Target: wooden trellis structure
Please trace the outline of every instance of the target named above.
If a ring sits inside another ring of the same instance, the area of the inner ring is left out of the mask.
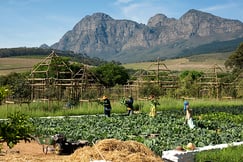
[[[157,62],[156,62],[152,64],[147,68],[149,70],[141,70],[136,73],[135,73],[133,77],[137,78],[135,81],[136,84],[138,88],[145,84],[156,84],[160,87],[163,94],[167,94],[165,93],[169,90],[178,88],[179,84],[178,76],[174,74],[173,73],[172,71],[167,68],[167,66],[158,59]]]
[[[53,100],[59,100],[57,101],[64,100],[83,99],[83,97],[87,96],[87,92],[91,92],[90,88],[91,89],[95,87],[95,92],[97,92],[97,88],[102,86],[97,84],[97,80],[91,72],[89,72],[86,66],[81,67],[79,71],[75,75],[73,72],[65,62],[53,51],[52,51],[50,55],[40,62],[32,71],[28,80],[29,80],[31,87],[31,99],[33,100],[37,99],[48,100],[52,99]]]
[[[31,93],[32,91],[31,98],[32,100],[37,99],[42,99],[46,100],[51,98],[60,99],[61,95],[61,90],[63,86],[66,86],[71,84],[71,79],[73,74],[72,70],[68,67],[66,63],[60,60],[59,56],[58,56],[53,50],[49,56],[48,56],[37,65],[32,71],[28,80],[29,80],[31,87]]]
[[[108,89],[101,85],[98,79],[93,75],[88,66],[82,66],[78,72],[74,74],[74,73],[64,61],[52,50],[51,54],[44,59],[35,67],[33,69],[28,79],[31,87],[31,100],[41,99],[46,100],[71,101],[69,100],[88,101],[97,98],[106,93],[115,95],[113,97],[119,98],[123,96],[133,95],[134,98],[141,98],[140,89],[145,85],[159,85],[162,95],[172,94],[179,88],[179,79],[177,75],[167,68],[167,66],[158,59],[157,62],[153,63],[145,70],[141,70],[135,73],[132,80],[126,85],[120,87],[116,87]],[[222,94],[222,89],[227,87],[233,89],[235,85],[239,94],[239,91],[243,96],[243,72],[234,83],[221,83],[218,74],[223,72],[222,68],[216,64],[209,68],[197,82],[198,86],[199,97],[208,97],[221,98],[225,95],[228,97],[226,93]]]
[[[90,71],[89,71],[87,66],[84,66],[80,68],[80,69],[73,77],[73,83],[72,90],[75,96],[75,98],[79,98],[82,100],[88,100],[91,98],[98,98],[103,92],[103,87],[100,83],[99,85],[99,79]]]
[[[202,77],[200,77],[198,82],[199,86],[199,96],[203,97],[207,96],[208,97],[216,97],[218,99],[220,96],[220,80],[218,76],[219,71],[220,72],[223,72],[222,68],[216,64],[213,65],[213,66],[206,71]]]
[[[237,91],[237,97],[243,97],[243,72],[242,70],[238,77],[234,80],[233,84],[235,87]]]

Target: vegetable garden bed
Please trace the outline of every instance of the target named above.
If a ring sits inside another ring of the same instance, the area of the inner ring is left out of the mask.
[[[144,144],[157,154],[161,156],[163,151],[174,149],[177,146],[184,146],[190,142],[194,143],[197,147],[201,147],[211,145],[243,141],[243,126],[242,121],[243,107],[237,106],[239,107],[225,107],[220,109],[216,108],[207,108],[195,109],[194,118],[194,122],[197,128],[191,129],[186,125],[184,125],[184,115],[182,111],[178,110],[170,110],[162,111],[154,118],[149,117],[148,114],[140,113],[142,114],[135,114],[131,116],[127,116],[116,114],[112,114],[112,117],[108,118],[102,115],[98,115],[74,117],[50,118],[32,118],[33,123],[36,125],[36,136],[43,135],[53,135],[57,133],[63,133],[66,137],[74,140],[83,139],[87,140],[91,143],[102,139],[113,138],[121,140],[134,140]],[[154,134],[157,136],[150,136]]]

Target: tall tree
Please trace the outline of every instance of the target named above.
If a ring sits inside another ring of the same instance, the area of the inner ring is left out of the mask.
[[[129,76],[127,70],[122,66],[112,63],[108,63],[99,66],[95,68],[94,69],[94,73],[102,82],[105,86],[110,87],[115,86],[117,84],[121,84],[119,85],[126,84],[129,78]]]
[[[193,97],[197,96],[198,90],[197,92],[198,86],[196,83],[197,81],[203,74],[202,72],[194,71],[183,71],[180,75],[180,89],[178,89],[178,91],[179,95]]]
[[[229,56],[225,63],[225,65],[228,69],[229,68],[233,69],[233,72],[238,72],[242,70],[243,70],[243,43],[241,43],[237,49]]]

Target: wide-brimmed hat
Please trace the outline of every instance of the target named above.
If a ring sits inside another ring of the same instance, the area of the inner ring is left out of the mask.
[[[149,98],[150,99],[156,98],[155,97],[154,95],[150,95]]]
[[[107,96],[103,96],[103,99],[107,99],[108,97]]]

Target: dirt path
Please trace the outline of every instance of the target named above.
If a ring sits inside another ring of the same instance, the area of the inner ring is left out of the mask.
[[[105,139],[98,142],[93,146],[89,146],[78,149],[71,155],[57,155],[50,151],[46,155],[43,151],[43,147],[35,141],[29,142],[31,143],[26,143],[22,141],[16,145],[11,149],[8,148],[5,142],[0,155],[0,162],[90,162],[90,159],[106,159],[115,162],[119,162],[123,161],[130,162],[163,162],[162,158],[155,155],[151,150],[141,143],[134,141],[122,141],[114,139]]]
[[[67,162],[69,157],[70,156],[64,156],[56,155],[53,153],[49,151],[47,154],[43,153],[43,147],[35,141],[31,141],[31,143],[26,143],[23,141],[22,141],[16,145],[11,149],[8,148],[4,142],[2,152],[0,155],[0,162],[45,162]]]

